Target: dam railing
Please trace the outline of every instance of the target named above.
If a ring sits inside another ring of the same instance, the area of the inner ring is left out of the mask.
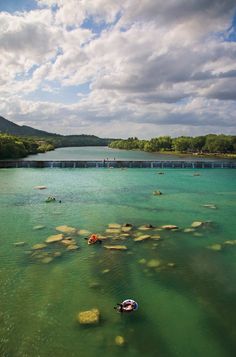
[[[139,161],[107,160],[86,160],[77,161],[79,160],[64,161],[58,160],[54,161],[18,160],[0,160],[0,168],[122,168],[153,168],[164,169],[169,168],[186,169],[184,168],[193,169],[201,169],[208,168],[206,169],[223,168],[236,168],[236,160],[228,161],[229,160],[222,161],[224,160],[205,161],[177,160],[173,161],[167,160],[158,160],[160,161],[152,160]]]

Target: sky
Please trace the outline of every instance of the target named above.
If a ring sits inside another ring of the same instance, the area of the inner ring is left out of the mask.
[[[0,115],[20,125],[28,125],[39,129],[62,134],[93,134],[101,137],[124,138],[135,136],[144,139],[164,135],[176,136],[187,135],[195,136],[210,133],[236,134],[236,0],[58,0],[0,0]]]

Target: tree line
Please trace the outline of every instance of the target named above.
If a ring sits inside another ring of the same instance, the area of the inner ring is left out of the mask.
[[[32,138],[21,137],[5,134],[0,134],[0,159],[15,159],[24,157],[31,154],[43,153],[47,151],[54,150],[54,144],[49,141]]]
[[[171,138],[170,136],[166,136],[156,137],[149,140],[140,140],[136,137],[131,137],[125,140],[118,140],[112,141],[109,145],[110,148],[114,148],[130,150],[140,150],[150,152],[161,152],[168,151],[184,153],[194,153],[203,154],[212,153],[217,154],[236,153],[236,136],[226,135],[222,135],[210,134],[205,136],[199,136],[195,137],[183,136],[175,138]]]

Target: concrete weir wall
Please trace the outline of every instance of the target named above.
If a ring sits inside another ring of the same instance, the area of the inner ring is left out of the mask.
[[[236,161],[222,161],[218,160],[214,161],[152,161],[106,161],[101,160],[87,161],[37,161],[15,160],[2,160],[0,163],[0,168],[156,168],[160,169],[171,168],[186,168],[193,169],[216,168],[236,168]]]

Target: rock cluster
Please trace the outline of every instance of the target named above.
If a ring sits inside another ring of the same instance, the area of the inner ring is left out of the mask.
[[[155,226],[151,224],[145,224],[135,228],[131,223],[126,223],[122,224],[116,223],[109,223],[104,232],[100,233],[95,232],[99,239],[100,243],[106,241],[106,244],[92,245],[90,249],[94,249],[98,246],[109,251],[114,251],[114,254],[124,251],[129,251],[125,254],[132,254],[131,248],[132,242],[135,243],[150,241],[158,241],[166,237],[168,238],[175,231],[187,233],[192,233],[193,236],[199,237],[204,234],[200,232],[195,232],[202,227],[206,228],[210,225],[210,221],[193,221],[189,227],[181,229],[176,225],[170,224],[158,226]],[[61,225],[54,228],[59,233],[48,236],[43,242],[36,243],[32,246],[30,251],[26,254],[35,260],[35,261],[44,263],[44,264],[52,262],[55,258],[60,257],[68,252],[78,251],[79,246],[77,241],[79,235],[80,238],[89,239],[91,232],[86,229],[80,229],[65,225]],[[158,249],[159,242],[152,242],[152,244],[147,243],[147,247],[153,250]],[[220,250],[219,245],[215,244],[207,248],[214,250]],[[152,260],[147,263],[145,262],[147,268],[151,268],[152,264],[158,264]],[[14,245],[17,246],[25,245],[25,242],[15,242]],[[34,226],[33,230],[40,229],[45,226]],[[232,241],[227,241],[223,244],[233,245]],[[87,244],[83,239],[81,242]],[[161,235],[158,233],[162,231]]]

